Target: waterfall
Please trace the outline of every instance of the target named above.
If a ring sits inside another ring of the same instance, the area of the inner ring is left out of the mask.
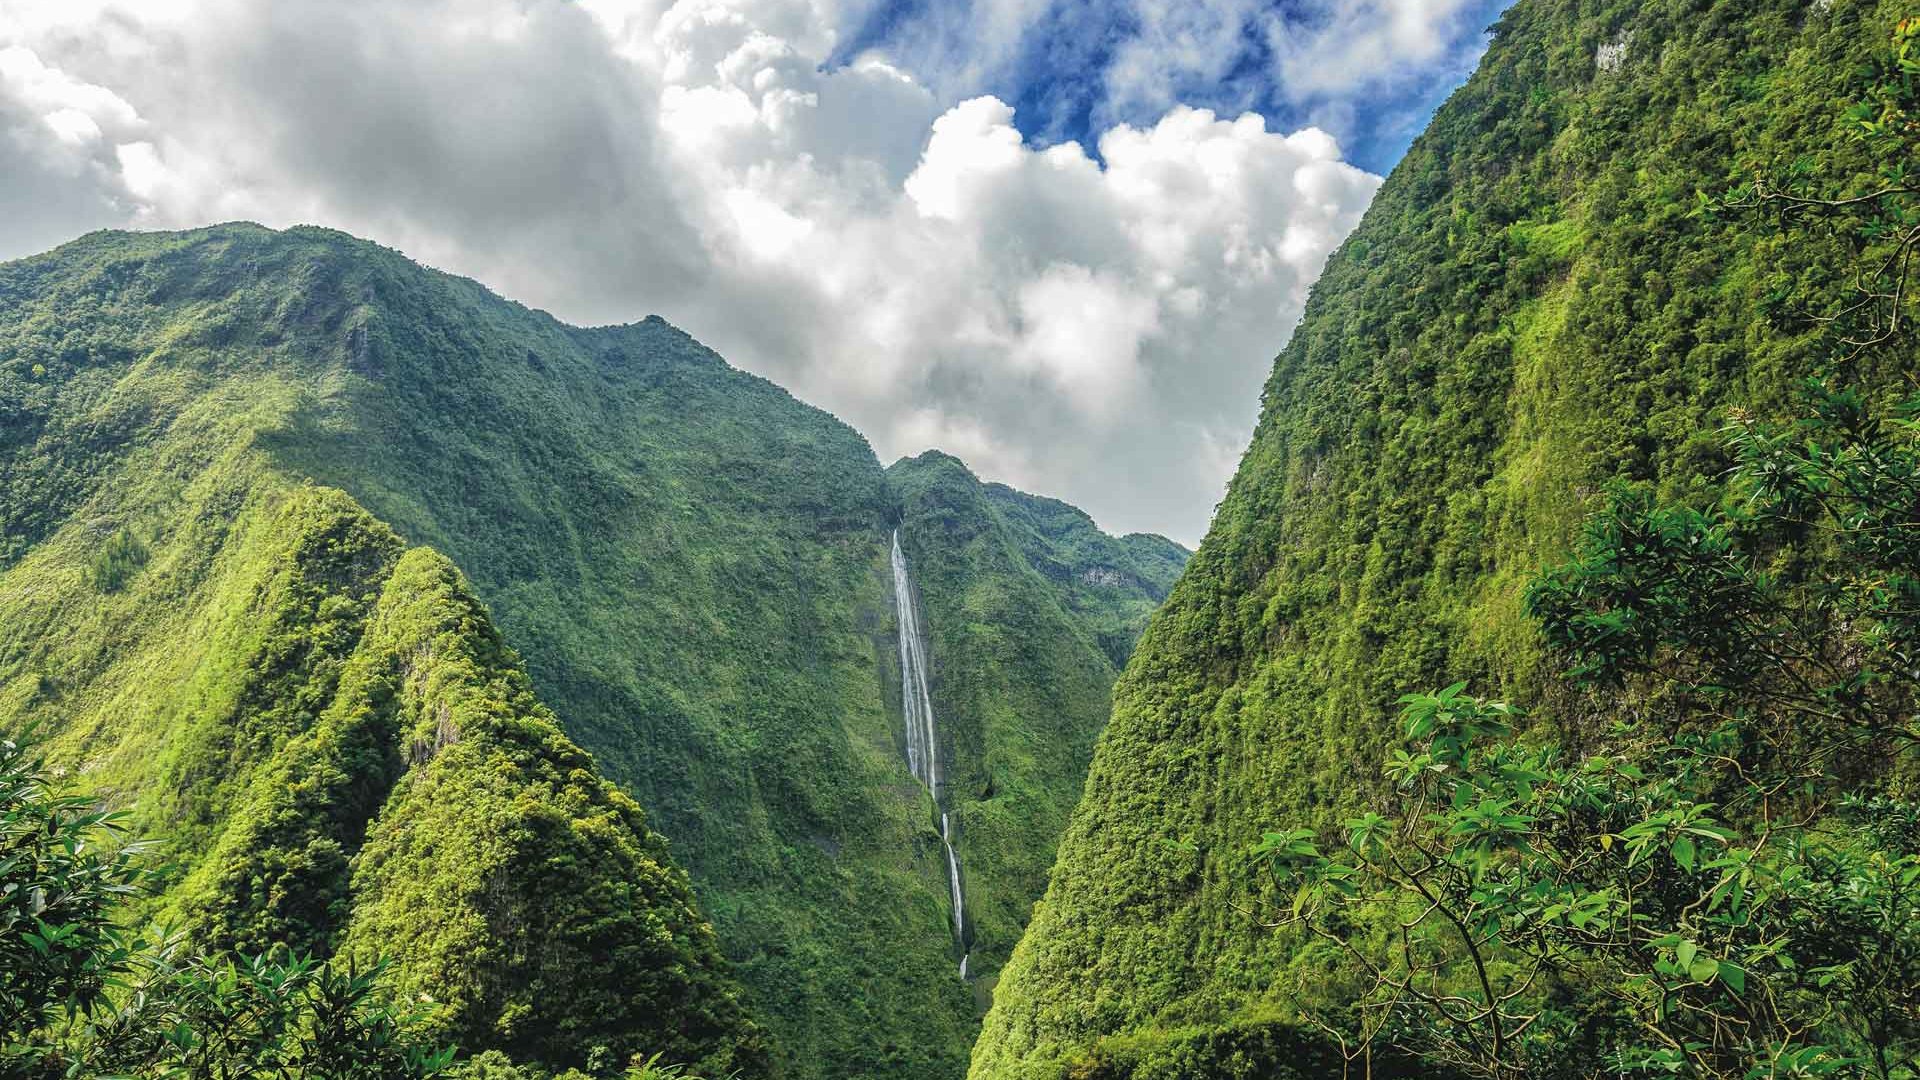
[[[962,952],[959,970],[963,979],[968,976],[970,949],[964,920],[965,898],[958,858],[955,849],[930,695],[929,671],[924,633],[920,625],[905,557],[895,528],[892,537],[891,563],[895,593],[907,755],[910,772],[925,786],[934,800],[948,871],[954,936]]]

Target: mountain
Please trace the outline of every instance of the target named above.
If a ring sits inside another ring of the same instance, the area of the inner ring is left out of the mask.
[[[765,1075],[760,1035],[742,1013],[711,927],[695,907],[688,880],[633,800],[593,773],[591,759],[563,734],[458,571],[434,550],[409,546],[339,490],[272,482],[233,457],[215,463],[166,450],[141,459],[145,497],[97,500],[8,569],[0,601],[8,712],[46,724],[60,750],[96,791],[139,803],[145,823],[172,840],[180,880],[166,897],[170,917],[185,917],[197,943],[227,947],[356,952],[366,945],[394,959],[397,988],[444,1002],[441,1037],[559,1066],[582,1064],[597,1046],[618,1057],[658,1048],[709,1067]]]
[[[1666,501],[1710,503],[1729,464],[1720,431],[1735,406],[1760,416],[1791,415],[1799,383],[1826,363],[1817,331],[1782,299],[1805,296],[1812,312],[1846,289],[1847,237],[1808,229],[1788,241],[1764,219],[1699,214],[1696,191],[1729,188],[1761,170],[1815,170],[1839,183],[1867,178],[1868,157],[1843,120],[1901,11],[1894,3],[1782,0],[1519,0],[1502,18],[1477,73],[1440,110],[1317,283],[1303,321],[1274,365],[1256,434],[1208,535],[1132,655],[1042,903],[1002,976],[972,1064],[973,1079],[1340,1076],[1339,1058],[1298,1019],[1301,1004],[1339,1004],[1326,951],[1260,925],[1247,850],[1267,828],[1339,820],[1362,805],[1395,727],[1397,698],[1467,678],[1480,690],[1527,703],[1550,693],[1549,661],[1520,604],[1524,583],[1567,552],[1580,519],[1611,483],[1640,482]],[[1910,350],[1833,372],[1873,391],[1901,387],[1914,366]]]
[[[1058,819],[1077,796],[1090,741],[1107,716],[1116,661],[1185,554],[1161,540],[1105,538],[1067,508],[997,488],[978,508],[1020,561],[948,567],[945,540],[927,535],[860,435],[766,381],[740,372],[662,321],[579,329],[335,231],[232,225],[172,234],[99,233],[0,269],[0,728],[38,724],[54,757],[164,842],[178,869],[154,913],[185,918],[213,942],[393,953],[398,979],[439,999],[460,1042],[557,1065],[643,1048],[714,1071],[772,1069],[787,1077],[959,1076],[979,1021],[973,988],[957,976],[948,871],[931,799],[906,764],[891,549],[897,527],[924,580],[941,731],[985,733],[956,758],[971,778],[1005,756],[1006,798],[969,794],[956,852],[980,898],[981,960],[1003,956],[1040,887],[1056,832],[993,833],[994,807]],[[967,658],[945,652],[947,586],[990,594],[997,574],[1060,614],[1042,621],[1005,607],[979,625],[1061,686],[960,685]]]

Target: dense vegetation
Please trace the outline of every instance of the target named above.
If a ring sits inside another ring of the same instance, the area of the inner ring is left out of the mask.
[[[1001,484],[986,484],[985,498],[1029,566],[1053,585],[1065,610],[1092,634],[1094,642],[1118,670],[1124,667],[1153,610],[1163,601],[1191,554],[1168,539],[1154,534],[1131,534],[1116,538],[1100,532],[1084,512],[1060,501],[1020,492]]]
[[[232,1080],[291,1076],[320,1080],[411,1080],[439,1075],[475,1080],[541,1080],[549,1073],[516,1065],[500,1051],[487,1051],[453,1067],[457,1047],[434,1041],[441,1008],[429,997],[397,992],[380,958],[320,960],[279,948],[255,955],[223,955],[179,932],[152,934],[125,919],[127,902],[156,888],[166,875],[152,863],[152,845],[125,838],[126,813],[98,811],[93,796],[65,789],[28,742],[0,741],[0,899],[0,1075],[23,1078],[130,1076]],[[698,1080],[658,1054],[634,1057],[618,1074],[625,1080]],[[587,1080],[589,1074],[571,1069],[560,1080]]]
[[[1553,656],[1588,693],[1581,703],[1612,727],[1552,716],[1524,745],[1511,738],[1515,709],[1462,695],[1463,685],[1402,699],[1416,753],[1393,753],[1396,821],[1371,811],[1346,821],[1342,854],[1321,855],[1312,829],[1269,834],[1255,853],[1284,885],[1297,882],[1291,919],[1341,948],[1359,978],[1345,1017],[1314,1022],[1360,1058],[1383,1036],[1468,1075],[1487,1078],[1652,1073],[1708,1078],[1913,1076],[1920,1052],[1920,808],[1914,804],[1916,661],[1920,632],[1920,399],[1907,398],[1885,416],[1861,392],[1813,379],[1806,388],[1808,414],[1792,424],[1768,424],[1737,408],[1723,438],[1737,465],[1717,506],[1656,505],[1644,487],[1621,485],[1586,523],[1571,560],[1542,573],[1525,595]],[[1920,140],[1920,19],[1901,19],[1844,126],[1882,157],[1877,177],[1849,191],[1808,163],[1699,199],[1704,214],[1767,210],[1790,236],[1817,229],[1854,247],[1836,295],[1800,298],[1836,372],[1913,348],[1910,266],[1920,239],[1920,190],[1908,173]],[[1555,735],[1586,744],[1572,755],[1555,746]]]
[[[1912,227],[1777,226],[1783,207],[1754,176],[1816,177],[1829,198],[1873,190],[1900,161],[1862,132],[1855,102],[1872,95],[1899,6],[1866,2],[1520,0],[1504,17],[1479,72],[1439,113],[1327,270],[1267,387],[1261,425],[1210,533],[1133,657],[1044,900],[1004,976],[973,1064],[975,1077],[1338,1075],[1344,1063],[1291,1050],[1303,1041],[1337,1052],[1339,1040],[1315,1025],[1370,991],[1298,925],[1280,930],[1247,888],[1246,840],[1288,822],[1318,837],[1365,813],[1389,786],[1370,781],[1396,741],[1395,702],[1409,689],[1466,679],[1549,718],[1598,756],[1608,717],[1656,715],[1672,703],[1655,684],[1635,683],[1604,704],[1583,697],[1554,676],[1568,662],[1525,611],[1526,584],[1575,545],[1584,516],[1613,484],[1636,485],[1643,506],[1715,507],[1734,456],[1719,432],[1730,419],[1794,416],[1804,376],[1822,370],[1881,407],[1914,367],[1911,343],[1835,349],[1833,317],[1858,301],[1854,269],[1880,265]],[[1704,214],[1699,191],[1734,191],[1724,204],[1759,212]],[[1713,844],[1712,859],[1754,843],[1745,823]],[[1746,964],[1726,950],[1690,954],[1682,982],[1703,957]],[[1686,785],[1647,798],[1679,801]]]
[[[1920,1052],[1920,808],[1912,800],[1916,745],[1914,663],[1920,635],[1920,399],[1882,419],[1855,394],[1816,387],[1811,417],[1776,431],[1745,419],[1729,438],[1740,462],[1725,503],[1709,510],[1650,506],[1642,492],[1621,491],[1588,524],[1574,559],[1542,576],[1528,592],[1528,608],[1610,729],[1584,731],[1585,749],[1568,754],[1553,737],[1583,725],[1538,722],[1524,743],[1513,738],[1514,708],[1465,695],[1463,684],[1403,699],[1413,753],[1393,752],[1394,818],[1370,811],[1348,820],[1330,856],[1312,828],[1270,833],[1256,851],[1294,905],[1276,925],[1301,924],[1343,951],[1356,993],[1319,1024],[1361,1057],[1377,1039],[1418,1047],[1426,1058],[1484,1079],[1653,1073],[1709,1078],[1913,1076]]]
[[[551,1065],[616,1069],[636,1050],[715,1072],[771,1061],[789,1077],[959,1076],[979,1020],[973,993],[954,974],[943,861],[901,753],[887,550],[900,503],[864,439],[841,423],[727,364],[662,322],[576,329],[336,232],[233,225],[178,234],[93,234],[46,255],[0,266],[0,730],[40,723],[50,756],[161,844],[170,870],[139,912],[184,921],[218,948],[391,954],[396,986],[433,993],[445,1039]],[[1077,679],[1070,688],[968,688],[949,709],[955,728],[987,731],[1019,757],[1039,743],[1026,722],[1077,734],[1007,781],[1055,820],[1073,800],[1115,664],[1185,553],[1146,537],[1110,542],[1065,507],[998,489],[994,505],[1021,506],[1020,543],[1076,573],[1082,547],[1131,576],[1121,586],[1063,580],[1052,594],[1079,622],[1034,675]],[[969,872],[1003,956],[1039,889],[1056,832],[1042,825],[994,837]],[[1020,620],[994,631],[1022,650],[1049,651]],[[942,547],[928,546],[915,570],[939,577]]]
[[[112,754],[129,743],[143,748],[152,794],[133,821],[171,840],[172,866],[145,893],[216,964],[229,948],[259,957],[290,952],[372,964],[391,956],[390,983],[399,994],[434,1002],[428,1035],[476,1050],[491,1047],[552,1067],[621,1062],[644,1049],[672,1052],[678,1060],[758,1072],[764,1052],[725,975],[711,927],[695,909],[687,881],[631,800],[596,775],[592,760],[563,736],[456,569],[428,549],[403,550],[394,535],[336,490],[306,487],[262,495],[264,511],[231,523],[258,533],[202,573],[228,587],[204,605],[155,603],[186,590],[173,568],[186,554],[174,536],[158,542],[154,568],[122,591],[132,626],[156,634],[124,659],[153,666],[184,652],[196,710],[171,727],[145,712],[145,724],[66,729],[102,750],[89,780],[139,775]],[[157,711],[172,702],[136,685],[128,696]],[[91,580],[71,574],[74,603],[88,603]],[[57,701],[72,683],[49,678]],[[59,609],[51,587],[37,596]]]

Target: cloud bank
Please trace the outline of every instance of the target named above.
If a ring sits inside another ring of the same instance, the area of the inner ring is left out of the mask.
[[[1027,143],[1003,99],[963,94],[879,49],[845,56],[846,29],[870,22],[875,7],[853,0],[172,0],[10,0],[0,11],[0,258],[30,253],[97,226],[183,227],[242,217],[277,226],[313,221],[367,236],[579,323],[626,321],[657,311],[744,367],[772,378],[861,428],[885,460],[934,446],[960,455],[984,475],[1080,504],[1105,526],[1197,540],[1252,428],[1260,384],[1327,255],[1350,230],[1378,184],[1317,127],[1275,132],[1256,114],[1225,115],[1181,105],[1179,86],[1142,66],[1131,87],[1155,102],[1153,122],[1109,124],[1093,146]],[[1024,0],[998,0],[979,35],[981,64],[1027,27]],[[1205,59],[1207,34],[1171,28],[1172,55]]]

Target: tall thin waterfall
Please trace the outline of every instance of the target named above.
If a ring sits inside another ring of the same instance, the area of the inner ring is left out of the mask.
[[[908,764],[911,772],[933,796],[948,868],[954,933],[962,951],[960,976],[967,977],[970,946],[964,920],[965,898],[959,864],[954,843],[931,700],[925,638],[914,601],[908,568],[896,528],[892,537],[891,563],[895,592]]]

